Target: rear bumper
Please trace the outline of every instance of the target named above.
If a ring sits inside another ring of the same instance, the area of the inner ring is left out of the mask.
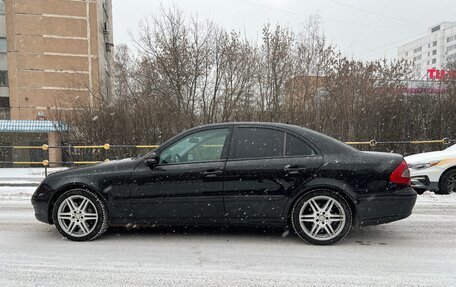
[[[415,191],[410,187],[405,187],[395,191],[384,191],[378,194],[360,197],[358,199],[358,225],[361,226],[376,225],[395,221],[406,218],[411,215],[416,201],[417,195]]]

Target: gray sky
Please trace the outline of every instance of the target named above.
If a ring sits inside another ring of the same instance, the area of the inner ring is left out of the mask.
[[[300,30],[309,15],[319,13],[322,21],[322,27],[327,38],[341,49],[345,55],[365,60],[385,57],[392,58],[397,55],[397,47],[424,34],[429,27],[443,21],[456,21],[456,0],[450,0],[292,0],[141,0],[113,0],[114,38],[116,44],[123,43],[133,46],[130,34],[136,35],[138,23],[141,19],[157,14],[161,3],[166,7],[173,3],[188,16],[197,15],[202,19],[210,19],[229,30],[234,30],[246,33],[249,40],[261,40],[260,32],[263,25],[268,22],[289,26],[296,32]]]

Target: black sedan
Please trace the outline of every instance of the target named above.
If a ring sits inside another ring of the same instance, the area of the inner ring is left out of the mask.
[[[64,237],[77,241],[92,240],[104,233],[109,226],[133,224],[146,225],[215,225],[284,226],[291,225],[299,237],[310,243],[324,245],[334,243],[344,238],[352,227],[381,224],[405,218],[411,214],[416,200],[416,193],[411,187],[408,167],[401,155],[389,153],[362,152],[334,139],[311,130],[291,125],[267,123],[226,123],[201,126],[184,132],[167,141],[156,150],[144,156],[109,162],[55,173],[45,178],[32,197],[36,218],[42,222],[53,224]]]

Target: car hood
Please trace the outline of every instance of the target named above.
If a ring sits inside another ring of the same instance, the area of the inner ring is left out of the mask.
[[[90,174],[97,174],[111,172],[118,172],[131,171],[141,162],[142,158],[126,158],[126,159],[107,161],[109,162],[104,162],[93,165],[86,166],[73,168],[53,173],[47,177],[56,177],[81,175]]]
[[[433,161],[441,160],[447,158],[451,158],[456,157],[456,152],[454,151],[447,151],[443,150],[445,151],[438,151],[423,153],[412,155],[405,157],[406,162],[409,164],[423,163],[427,163]]]

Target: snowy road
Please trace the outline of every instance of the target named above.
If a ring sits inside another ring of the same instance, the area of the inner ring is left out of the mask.
[[[0,286],[73,286],[77,284],[95,286],[121,285],[180,286],[456,286],[456,194],[448,196],[437,196],[428,192],[419,198],[413,215],[406,220],[352,232],[344,241],[337,245],[324,247],[314,246],[303,243],[294,235],[289,235],[282,230],[216,229],[176,230],[168,229],[112,230],[98,240],[87,243],[77,243],[62,239],[54,228],[35,220],[29,199],[34,187],[0,187]]]

